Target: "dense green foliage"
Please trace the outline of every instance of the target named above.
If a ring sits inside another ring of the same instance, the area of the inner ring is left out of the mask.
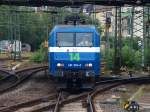
[[[32,57],[29,59],[33,62],[47,62],[48,60],[48,52],[46,47],[45,49],[41,43],[40,49],[36,51]]]
[[[16,30],[20,29],[20,40],[21,38],[22,43],[28,43],[31,45],[32,51],[34,51],[38,49],[41,43],[45,40],[47,40],[49,33],[54,25],[60,24],[64,24],[64,19],[65,21],[66,16],[73,15],[79,15],[81,19],[83,19],[85,20],[85,24],[90,24],[94,22],[95,24],[99,25],[98,21],[93,20],[91,17],[81,14],[75,14],[68,11],[64,11],[64,9],[62,8],[56,8],[48,7],[48,9],[43,11],[41,10],[43,9],[37,9],[37,11],[32,7],[24,7],[6,6],[0,6],[0,40],[16,39],[18,39],[19,37],[15,34]],[[16,12],[17,11],[19,12]],[[17,18],[19,19],[16,19]]]
[[[122,42],[121,57],[121,64],[122,66],[126,66],[130,68],[134,68],[137,69],[141,68],[142,58],[141,46],[139,46],[138,41],[140,41],[140,38],[136,37],[132,38],[134,39],[132,41],[130,37],[125,37],[127,38],[122,38]],[[109,40],[110,47],[109,50],[106,49],[105,53],[102,53],[102,57],[106,60],[108,69],[113,69],[114,65],[114,37],[110,37]],[[149,64],[150,66],[150,50],[147,45],[145,45],[144,54],[145,65],[147,66]],[[106,41],[105,37],[103,37],[102,40],[105,41]],[[148,40],[145,40],[145,44],[146,42]]]
[[[21,7],[17,8],[12,6],[11,7],[5,6],[1,6],[0,9],[0,40],[6,39],[4,40],[16,39],[14,38],[19,39],[19,37],[16,33],[15,35],[16,30],[20,30],[20,38],[23,44],[24,43],[29,43],[31,46],[32,50],[38,49],[42,41],[44,41],[47,37],[48,39],[48,35],[51,29],[51,20],[50,18],[52,17],[51,14],[46,13],[36,12],[32,9],[31,11],[31,7],[29,12],[29,8]],[[18,10],[27,11],[27,12],[19,12],[17,13],[14,11]],[[18,31],[17,33],[19,34]]]
[[[150,67],[150,46],[146,49],[145,50],[145,60],[146,58],[145,63],[147,67],[149,65]]]
[[[108,54],[105,58],[106,62],[107,62],[107,66],[109,69],[113,69],[114,61],[114,48],[113,50],[112,48],[108,50]]]
[[[134,63],[132,58],[134,57],[132,53],[132,51],[129,47],[125,45],[122,49],[122,64],[126,66],[132,67],[133,63]],[[134,51],[133,50],[133,52],[134,52]]]

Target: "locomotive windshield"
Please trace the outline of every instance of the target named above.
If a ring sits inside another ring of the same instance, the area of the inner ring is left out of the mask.
[[[92,46],[92,33],[76,33],[76,46]]]
[[[57,46],[62,47],[71,46],[69,47],[73,46],[72,47],[74,46],[83,47],[89,47],[93,46],[92,37],[92,33],[57,33]]]
[[[64,46],[73,46],[74,45],[73,40],[74,40],[73,37],[74,39],[74,34],[72,33],[57,33],[57,46],[63,47]]]

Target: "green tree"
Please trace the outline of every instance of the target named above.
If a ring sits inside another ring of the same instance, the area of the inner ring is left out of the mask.
[[[130,67],[133,67],[134,63],[134,58],[133,60],[134,55],[134,51],[130,51],[132,50],[126,45],[122,48],[122,59],[123,65]]]
[[[141,68],[141,58],[142,56],[140,51],[139,50],[135,52],[134,61],[135,68]]]
[[[146,66],[150,66],[150,49],[146,48],[148,49],[145,49],[145,62]]]
[[[107,56],[103,58],[106,60],[107,64],[107,68],[109,69],[113,69],[114,61],[114,49],[109,49],[108,53],[110,54],[106,55]]]
[[[35,53],[30,59],[32,62],[47,62],[48,60],[48,49],[43,47],[43,42],[40,46],[40,50],[39,48]]]

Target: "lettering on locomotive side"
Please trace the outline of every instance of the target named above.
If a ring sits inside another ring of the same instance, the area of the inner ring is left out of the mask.
[[[79,64],[68,64],[68,67],[81,67],[83,65]]]
[[[80,61],[80,54],[78,53],[69,53],[70,59],[72,61]]]

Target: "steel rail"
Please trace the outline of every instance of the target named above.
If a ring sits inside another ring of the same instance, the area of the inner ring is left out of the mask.
[[[101,89],[97,88],[89,94],[88,98],[87,102],[88,100],[87,104],[88,104],[87,108],[88,112],[96,112],[96,110],[93,102],[95,101],[93,101],[95,97],[99,94],[102,94],[107,91],[118,86],[119,86],[123,84],[122,82],[117,82],[117,83],[109,85],[103,88],[99,88]]]
[[[18,70],[15,71],[16,74],[24,72],[29,70],[33,70],[41,68],[48,68],[48,66],[47,65],[43,65],[41,66],[37,66],[26,68]]]
[[[40,71],[46,70],[47,68],[47,66],[37,66],[39,67],[35,67],[19,70],[14,73],[15,74],[17,75],[12,75],[7,77],[3,79],[3,82],[6,82],[1,84],[4,84],[2,85],[2,89],[0,89],[0,94],[2,94],[11,90],[18,86],[18,85],[22,83],[34,74]],[[7,85],[6,86],[4,89],[3,85]],[[13,83],[10,82],[11,80],[12,82]]]
[[[95,112],[95,111],[92,99],[90,94],[88,94],[87,103],[87,112]]]
[[[89,98],[89,100],[86,100],[89,101],[89,105],[88,102],[87,101],[87,106],[88,105],[90,106],[86,108],[89,108],[89,112],[90,112],[91,109],[94,112],[96,112],[93,102],[93,98],[94,99],[96,95],[101,94],[111,89],[121,85],[124,84],[129,84],[133,81],[137,83],[150,83],[150,81],[149,77],[143,77],[141,78],[136,78],[120,79],[118,82],[114,83],[113,81],[113,85],[111,82],[111,85],[108,85],[104,87],[99,89],[98,84],[95,88],[94,91],[90,92],[85,92],[81,94],[75,96],[71,98],[70,97],[64,100],[61,100],[61,106],[83,99],[85,99]],[[46,111],[49,111],[50,109],[54,109],[57,103],[57,101],[55,102],[53,102],[48,105],[44,107],[39,108],[33,111],[30,112]],[[108,84],[110,83],[106,83],[104,84]],[[90,97],[87,96],[90,95]],[[60,109],[60,104],[59,107]]]
[[[1,72],[5,74],[10,75],[11,74],[8,70],[2,69],[0,69],[0,73]]]
[[[56,99],[57,95],[58,94],[54,94],[40,98],[36,99],[21,103],[17,104],[7,107],[2,108],[1,107],[0,112],[2,112],[16,111],[22,108],[24,108],[32,106],[37,105],[44,102],[49,102],[51,100]]]
[[[60,106],[61,102],[62,92],[60,92],[58,97],[56,105],[55,104],[54,112],[59,112],[60,110]]]
[[[93,92],[89,94],[88,98],[87,102],[88,100],[87,104],[88,103],[87,111],[90,112],[96,112],[95,107],[93,103],[93,101],[97,94],[101,94],[111,89],[121,85],[123,84],[138,83],[150,83],[150,77],[149,76],[145,77],[147,76],[143,77],[131,78],[124,79],[121,79],[111,80],[99,82],[98,84],[106,84],[110,83],[112,84],[108,86],[98,90],[96,90]]]
[[[125,78],[117,79],[103,80],[95,83],[95,86],[97,86],[101,84],[114,83],[118,82],[131,83],[139,83],[141,81],[142,83],[143,80],[147,82],[149,82],[150,80],[150,76],[145,76],[141,77],[137,77]]]
[[[0,69],[0,72],[6,75],[2,76],[1,80],[0,78],[0,83],[4,81],[2,80],[4,80],[12,76],[12,73],[11,75],[10,71],[2,69]]]
[[[140,78],[123,79],[120,79],[117,83],[117,80],[115,84],[114,81],[113,84],[111,83],[111,85],[108,83],[104,83],[102,84],[107,84],[106,86],[102,85],[104,86],[103,88],[99,88],[99,86],[96,86],[94,90],[94,91],[89,92],[85,92],[81,94],[71,97],[70,97],[66,99],[61,100],[61,94],[59,94],[59,96],[56,101],[52,102],[51,102],[47,105],[43,107],[38,107],[40,108],[30,111],[32,112],[45,111],[49,110],[48,111],[51,109],[52,111],[52,108],[55,112],[59,112],[59,111],[61,107],[62,106],[66,104],[71,103],[75,101],[77,101],[83,99],[87,99],[87,103],[88,107],[87,108],[88,112],[96,112],[95,109],[94,103],[93,101],[96,95],[101,94],[102,94],[107,91],[113,88],[123,84],[127,84],[133,82],[131,81],[136,81],[133,83],[137,82],[135,83],[141,82],[139,83],[143,82],[142,83],[144,82],[145,83],[149,82],[149,78],[147,77],[142,77]],[[26,103],[20,104],[22,105],[26,104],[27,105],[22,107],[27,107],[28,103],[27,101]],[[5,110],[6,111],[2,111],[0,110],[2,112],[9,112]],[[112,82],[112,81],[108,81],[111,82]],[[12,109],[11,107],[10,110]]]

